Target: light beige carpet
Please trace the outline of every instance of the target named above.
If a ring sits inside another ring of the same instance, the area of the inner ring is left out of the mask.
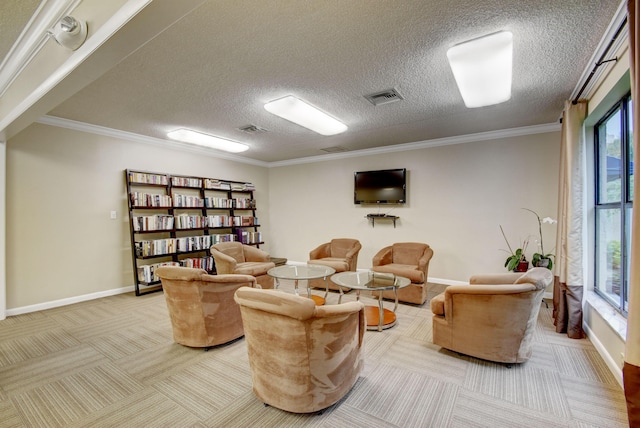
[[[244,339],[205,352],[174,344],[163,293],[137,297],[127,294],[9,318],[0,322],[0,427],[15,427],[376,427],[627,427],[624,393],[588,339],[573,340],[554,332],[550,310],[542,305],[536,332],[533,357],[526,363],[511,368],[446,351],[431,343],[431,315],[428,303],[422,306],[399,305],[397,325],[389,330],[365,333],[366,363],[364,374],[344,399],[321,414],[296,415],[265,406],[253,395]],[[443,286],[430,285],[430,297],[442,291]],[[337,293],[329,293],[328,303],[337,303]],[[343,300],[355,300],[355,293],[349,293]],[[283,289],[291,291],[293,287],[284,283]],[[365,303],[375,301],[363,296]]]

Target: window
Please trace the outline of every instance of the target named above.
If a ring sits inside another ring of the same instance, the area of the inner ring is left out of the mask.
[[[629,258],[630,252],[632,212],[633,204],[633,175],[634,171],[632,137],[632,103],[630,95],[626,95],[595,125],[596,173],[596,195],[595,208],[596,212],[595,291],[626,315],[628,308],[628,282],[630,270]]]

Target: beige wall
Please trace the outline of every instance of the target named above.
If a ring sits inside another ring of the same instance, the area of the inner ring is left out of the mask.
[[[7,260],[7,310],[134,285],[133,280],[124,172],[126,168],[254,182],[257,189],[255,196],[258,202],[257,215],[264,224],[269,224],[268,183],[268,169],[204,155],[127,141],[35,123],[10,140],[7,147],[6,236]],[[117,210],[118,219],[110,220],[110,210]]]
[[[358,268],[369,268],[372,257],[379,248],[400,241],[423,241],[433,246],[435,251],[430,277],[465,281],[473,273],[502,271],[506,253],[499,250],[505,248],[499,229],[501,223],[513,244],[536,231],[535,217],[520,207],[534,208],[542,216],[555,216],[557,165],[559,133],[551,133],[296,165],[267,168],[181,151],[34,123],[7,143],[7,306],[8,310],[129,286],[133,283],[123,169],[127,168],[251,181],[257,186],[258,213],[267,244],[263,248],[273,255],[303,262],[307,260],[309,250],[333,237],[348,236],[358,238],[363,245]],[[408,168],[408,203],[392,210],[400,219],[395,230],[390,223],[380,222],[373,229],[364,216],[377,208],[353,204],[353,173],[358,170],[396,168]],[[555,227],[545,228],[545,242],[554,242]],[[118,220],[110,220],[110,210],[118,211]]]
[[[273,254],[297,261],[306,261],[312,248],[335,237],[349,237],[359,239],[363,245],[357,268],[370,268],[373,255],[381,248],[394,242],[417,241],[430,243],[435,253],[430,265],[429,277],[466,281],[474,273],[504,271],[505,245],[499,229],[501,224],[513,246],[529,235],[537,235],[537,221],[534,215],[520,208],[524,207],[536,210],[541,217],[556,217],[558,164],[560,132],[542,134],[384,154],[274,168],[270,169],[271,245]],[[377,211],[376,207],[354,205],[353,200],[353,175],[355,171],[405,167],[408,171],[408,203],[390,211],[400,217],[396,228],[389,222],[377,222],[373,228],[364,216],[368,213]],[[546,252],[554,248],[555,226],[544,225]],[[533,241],[528,252],[529,258],[535,247]]]

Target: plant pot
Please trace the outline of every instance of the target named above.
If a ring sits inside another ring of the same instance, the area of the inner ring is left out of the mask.
[[[525,272],[527,271],[529,266],[529,262],[527,261],[520,261],[514,270],[514,272]]]
[[[537,267],[541,267],[548,268],[550,260],[549,258],[541,258],[537,261],[536,266]]]

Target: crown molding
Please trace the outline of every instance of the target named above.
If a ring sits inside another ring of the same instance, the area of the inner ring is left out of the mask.
[[[171,140],[167,140],[115,129],[62,118],[46,115],[39,118],[36,122],[38,123],[99,135],[140,143],[156,146],[161,146],[218,158],[230,160],[237,162],[265,167],[269,164],[265,162],[216,151],[215,149],[208,149],[203,147]]]
[[[205,155],[268,168],[318,162],[413,150],[417,150],[434,147],[508,138],[561,131],[560,123],[554,123],[515,128],[464,135],[382,147],[377,148],[308,157],[282,161],[266,162],[239,156],[180,142],[152,137],[72,120],[45,115],[36,121],[38,123],[131,141],[157,146],[163,146]]]
[[[395,145],[340,153],[315,156],[269,163],[269,167],[277,167],[348,158],[382,154],[422,149],[434,147],[508,138],[560,131],[562,126],[558,123],[550,123],[548,124],[536,125],[509,129],[456,136]]]

